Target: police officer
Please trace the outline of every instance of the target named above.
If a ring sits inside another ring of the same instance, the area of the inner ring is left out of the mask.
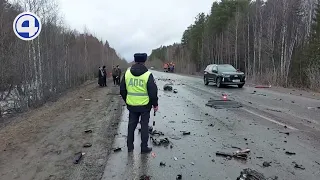
[[[147,59],[147,53],[135,53],[134,58],[135,64],[126,71],[122,78],[120,86],[120,93],[123,99],[126,103],[129,111],[129,118],[127,140],[127,144],[128,152],[132,152],[134,148],[134,133],[140,118],[141,130],[141,153],[148,153],[152,151],[152,148],[148,147],[149,131],[148,133],[149,127],[150,112],[153,107],[155,113],[158,109],[158,89],[153,76],[148,70],[144,64]]]

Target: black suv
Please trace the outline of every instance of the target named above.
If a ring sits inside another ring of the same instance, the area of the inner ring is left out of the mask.
[[[239,88],[242,88],[244,86],[246,78],[244,73],[239,71],[229,64],[210,64],[212,65],[208,65],[204,71],[204,84],[207,85],[211,82],[216,84],[218,88],[222,87],[224,85],[238,85]]]

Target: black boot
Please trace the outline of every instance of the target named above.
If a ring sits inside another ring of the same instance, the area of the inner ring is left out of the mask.
[[[146,153],[150,153],[152,150],[152,148],[148,147],[144,148],[141,148],[141,152],[142,154]]]

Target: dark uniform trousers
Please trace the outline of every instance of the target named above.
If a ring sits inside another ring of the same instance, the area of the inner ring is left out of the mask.
[[[144,112],[133,112],[129,111],[129,119],[128,128],[127,145],[128,149],[133,149],[134,147],[133,143],[134,141],[134,133],[140,118],[141,117],[140,123],[141,125],[141,149],[145,149],[148,147],[149,131],[149,127],[150,111]]]

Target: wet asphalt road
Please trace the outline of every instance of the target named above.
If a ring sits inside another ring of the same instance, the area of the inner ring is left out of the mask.
[[[303,179],[314,180],[320,180],[320,145],[319,141],[320,133],[320,110],[312,110],[307,107],[320,106],[320,101],[316,99],[311,99],[300,96],[295,96],[288,93],[280,93],[266,89],[256,89],[248,87],[241,89],[232,87],[219,89],[211,85],[205,86],[201,78],[190,77],[167,73],[153,72],[159,89],[159,111],[155,117],[151,115],[150,126],[155,119],[156,123],[154,129],[165,133],[160,138],[168,137],[172,144],[172,147],[153,146],[153,154],[140,155],[140,136],[137,129],[135,140],[135,150],[133,154],[128,154],[126,147],[126,136],[128,117],[128,112],[124,111],[118,134],[115,141],[114,147],[122,147],[122,151],[113,153],[110,157],[106,166],[102,180],[127,180],[139,179],[143,175],[147,175],[156,180],[174,180],[178,174],[182,174],[182,179],[191,180],[205,179],[212,180],[235,180],[239,175],[241,170],[245,168],[252,168],[262,173],[267,177],[278,176],[280,180],[299,180]],[[221,99],[223,92],[227,94],[228,99],[242,103],[243,108],[217,109],[205,106],[209,99]],[[215,156],[216,151],[231,152],[238,150],[234,147],[250,148],[249,159],[246,161]],[[163,79],[170,79],[178,93],[168,92],[163,91],[163,85],[171,81]],[[304,170],[293,167],[295,163],[304,166]],[[262,167],[265,161],[270,162],[272,166]],[[182,135],[182,131],[190,131],[191,135]],[[293,152],[297,155],[286,155],[286,151]],[[160,166],[160,162],[164,162],[166,166]],[[282,133],[289,131],[289,135]]]

